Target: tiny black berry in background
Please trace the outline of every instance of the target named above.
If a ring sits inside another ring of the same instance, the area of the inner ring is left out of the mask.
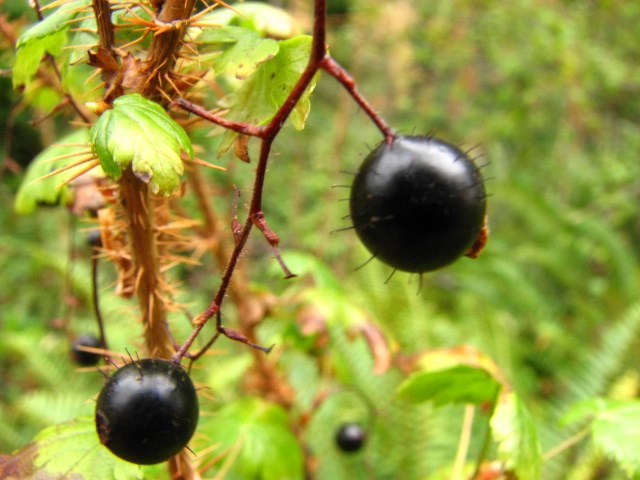
[[[72,341],[71,348],[71,357],[74,362],[82,366],[93,366],[98,364],[102,358],[100,354],[85,351],[80,349],[80,347],[100,348],[100,340],[95,336],[91,334],[80,334]]]
[[[350,213],[357,235],[369,251],[379,260],[399,270],[418,273],[439,269],[453,262],[469,251],[480,234],[484,223],[486,200],[483,180],[477,168],[465,153],[457,147],[436,138],[424,136],[397,136],[391,144],[382,143],[367,156],[355,178],[350,195]]]
[[[351,453],[359,451],[365,444],[367,436],[366,432],[361,425],[354,423],[344,423],[339,429],[336,434],[335,439],[337,445],[342,451]]]
[[[91,230],[87,235],[87,244],[92,247],[98,248],[102,246],[101,234],[99,230]]]
[[[129,462],[139,464],[153,464],[166,461],[181,451],[192,437],[197,425],[199,414],[198,400],[194,386],[187,372],[179,365],[168,360],[154,359],[142,359],[126,365],[116,371],[103,388],[98,398],[95,413],[96,427],[101,443],[117,456]]]

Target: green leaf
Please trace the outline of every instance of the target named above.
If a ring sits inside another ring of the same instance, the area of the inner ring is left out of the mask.
[[[617,402],[609,408],[598,413],[592,424],[592,437],[595,445],[602,449],[607,455],[616,460],[630,477],[640,471],[640,455],[638,449],[640,442],[640,402],[636,401]]]
[[[492,416],[490,423],[494,439],[497,443],[498,458],[504,461],[507,468],[514,471],[520,480],[538,480],[540,476],[542,459],[542,451],[535,424],[529,412],[522,402],[512,391],[501,397]]]
[[[238,121],[258,125],[267,124],[282,105],[299,79],[308,62],[311,43],[311,36],[299,36],[291,39],[279,42],[279,51],[271,60],[261,64],[253,75],[243,82],[238,90],[223,100],[223,106],[229,109],[228,118]],[[304,126],[310,107],[310,96],[315,86],[317,76],[309,86],[292,112],[290,118],[295,128],[301,130]],[[223,154],[231,148],[238,134],[228,130],[221,146],[219,154]]]
[[[114,456],[104,447],[100,444],[95,428],[95,424],[92,416],[86,416],[61,424],[48,427],[37,434],[33,442],[14,454],[12,462],[21,478],[46,479],[72,478],[76,480],[131,480],[142,479],[142,471],[140,467],[123,461]]]
[[[22,99],[32,108],[45,112],[51,112],[58,106],[63,98],[61,93],[53,87],[33,82],[22,91]]]
[[[107,175],[116,180],[120,178],[123,170],[131,165],[134,173],[140,180],[149,183],[152,192],[164,195],[169,195],[179,188],[184,167],[180,155],[182,150],[193,158],[193,149],[189,138],[183,128],[169,116],[161,106],[137,94],[131,94],[120,97],[114,101],[113,108],[103,113],[91,129],[90,134],[92,147],[100,161],[103,169]]]
[[[245,479],[254,478],[263,480],[302,479],[304,470],[301,447],[290,430],[288,417],[281,407],[257,398],[245,398],[221,408],[207,423],[201,423],[200,433],[206,436],[206,445],[218,445],[219,449],[214,454],[224,451],[228,452],[221,461],[220,469],[227,472],[224,479]]]
[[[490,373],[481,368],[465,365],[458,365],[453,367],[427,372],[421,371],[413,374],[399,386],[397,392],[399,397],[412,403],[432,401],[437,405],[442,405],[452,403],[475,404],[482,404],[486,402],[494,402],[501,385]]]
[[[21,35],[16,42],[16,47],[19,48],[28,43],[35,40],[44,38],[52,34],[56,33],[69,27],[69,22],[77,16],[81,12],[83,8],[90,4],[90,0],[75,0],[73,1],[64,3],[56,10],[41,21],[35,24]]]
[[[202,31],[197,37],[198,44],[205,46],[204,50],[206,51],[208,46],[220,47],[240,41],[243,36],[254,33],[254,32],[242,27],[226,25],[218,27],[208,28]]]
[[[290,38],[298,34],[300,29],[295,20],[286,10],[267,4],[260,2],[252,2],[247,2],[233,3],[233,10],[226,8],[217,9],[207,14],[201,19],[201,23],[217,24],[221,26],[239,26],[245,29],[249,29],[258,33],[262,36],[281,39]],[[199,36],[196,40],[200,41]]]
[[[66,30],[61,30],[44,37],[26,43],[17,50],[12,73],[12,80],[14,89],[24,85],[29,85],[32,77],[36,72],[45,53],[48,53],[55,57],[60,54],[66,41]]]
[[[80,165],[43,180],[38,179],[60,168],[77,160],[82,157],[82,152],[86,152],[87,157],[92,156],[89,146],[88,129],[79,129],[62,138],[59,144],[52,145],[35,157],[28,168],[15,198],[14,209],[21,214],[27,214],[32,213],[39,203],[50,204],[67,204],[71,199],[72,194],[67,186],[57,188],[57,186],[69,179],[84,167]]]
[[[94,16],[88,16],[81,21],[75,23],[73,32],[66,47],[70,49],[69,62],[71,65],[88,62],[88,52],[92,46],[99,44],[99,37],[97,30],[96,20]]]
[[[610,402],[602,398],[590,398],[582,400],[573,403],[565,413],[560,420],[561,425],[566,426],[583,421],[587,419],[593,420],[600,412],[605,410],[610,406]]]
[[[72,20],[80,13],[82,9],[91,3],[87,0],[77,0],[63,4],[43,20],[35,24],[21,35],[16,42],[17,52],[12,74],[14,88],[29,84],[32,77],[37,70],[44,55],[48,53],[55,57],[60,55],[67,38],[67,31]]]
[[[227,71],[238,79],[245,79],[252,75],[258,68],[260,64],[272,59],[278,53],[279,47],[279,43],[272,39],[265,39],[261,37],[256,33],[239,27],[225,27],[225,29],[236,29],[243,30],[244,34],[240,36],[233,44],[223,51],[221,55],[215,59],[215,70],[216,74],[220,74]],[[222,30],[220,29],[212,29],[208,31]]]

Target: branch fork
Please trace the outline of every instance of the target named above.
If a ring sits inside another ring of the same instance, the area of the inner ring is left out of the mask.
[[[221,334],[232,340],[241,342],[268,353],[270,350],[252,343],[235,332],[222,326],[219,312],[234,271],[251,231],[254,226],[260,230],[272,249],[275,257],[285,274],[285,279],[296,276],[288,268],[282,258],[278,249],[280,238],[268,225],[262,207],[262,198],[267,166],[272,145],[287,119],[319,70],[323,70],[336,79],[360,107],[370,118],[382,133],[386,142],[390,144],[395,136],[395,132],[375,110],[357,89],[355,79],[328,54],[328,48],[326,42],[326,0],[315,0],[312,47],[307,66],[283,104],[267,125],[258,126],[230,120],[212,113],[182,97],[173,100],[173,104],[210,122],[243,135],[255,137],[261,139],[261,146],[249,211],[245,222],[242,228],[237,218],[237,196],[232,223],[232,232],[236,242],[218,290],[209,307],[196,318],[194,330],[174,356],[179,359],[186,353],[202,328],[210,318],[217,315],[217,333],[211,343]]]

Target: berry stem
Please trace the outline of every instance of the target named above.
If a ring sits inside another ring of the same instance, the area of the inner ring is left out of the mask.
[[[362,94],[357,90],[355,79],[332,57],[327,55],[320,64],[321,68],[332,76],[342,84],[349,94],[360,107],[365,112],[378,128],[384,136],[387,144],[391,144],[395,136],[395,132],[379,114],[375,110]]]
[[[108,350],[108,347],[104,325],[99,302],[99,292],[98,271],[99,259],[97,256],[98,253],[96,247],[93,250],[93,255],[91,260],[92,280],[92,301],[94,313],[98,326],[100,338],[100,347],[106,351]],[[109,357],[107,354],[105,360],[109,361]]]

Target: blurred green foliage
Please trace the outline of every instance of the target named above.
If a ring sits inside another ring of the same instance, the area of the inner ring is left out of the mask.
[[[281,365],[296,389],[299,408],[310,407],[310,393],[324,385],[308,348],[304,348],[293,327],[301,304],[320,305],[319,298],[354,307],[328,309],[333,393],[316,412],[307,428],[308,443],[319,459],[318,478],[448,479],[460,436],[463,406],[402,405],[394,396],[403,376],[395,370],[383,375],[372,373],[372,358],[364,341],[346,335],[357,315],[373,319],[404,355],[471,344],[495,361],[531,412],[546,452],[579,430],[558,423],[574,402],[600,396],[633,401],[640,391],[640,373],[637,362],[640,330],[639,276],[640,232],[638,205],[640,198],[640,78],[638,74],[640,3],[623,0],[524,0],[497,2],[395,0],[387,2],[338,2],[329,39],[332,53],[358,79],[360,89],[399,132],[433,133],[471,149],[488,182],[491,236],[487,247],[478,260],[462,260],[452,267],[421,278],[398,273],[387,282],[391,269],[373,262],[356,270],[368,257],[351,232],[331,232],[348,225],[346,199],[351,176],[371,147],[381,140],[377,131],[331,78],[322,75],[311,100],[311,111],[305,131],[285,130],[277,139],[266,185],[264,210],[273,229],[281,235],[283,256],[302,278],[283,283],[261,238],[253,238],[249,255],[255,287],[277,293],[283,300],[263,329],[264,340],[282,344]],[[17,176],[3,168],[0,186],[0,266],[3,287],[0,298],[0,451],[7,452],[24,445],[41,428],[92,410],[91,397],[100,386],[99,374],[75,375],[66,353],[68,336],[94,327],[90,308],[89,267],[82,233],[62,210],[42,210],[29,217],[18,217],[11,211]],[[588,439],[544,462],[542,479],[628,478],[623,469]],[[215,374],[196,369],[194,376],[215,390],[216,398],[204,404],[212,410],[241,396],[236,388],[248,363],[248,352],[225,344]],[[371,427],[371,439],[364,452],[346,457],[333,446],[333,434],[344,421],[359,421]],[[117,350],[138,341],[121,312],[129,308],[105,293],[105,316],[118,319],[108,325],[109,341]],[[212,173],[213,182],[250,189],[252,169],[226,155],[229,174]],[[206,303],[217,280],[184,274],[195,310]],[[486,421],[478,412],[468,461],[478,456]],[[12,152],[30,150],[31,136],[15,137]],[[0,104],[0,118],[8,119],[14,98]],[[213,153],[220,138],[201,138]],[[230,195],[219,199],[220,208],[229,212]],[[41,126],[39,131],[47,143],[52,133]],[[70,242],[76,242],[76,254],[69,259]],[[183,321],[175,335],[189,329]],[[105,286],[112,276],[103,271]]]

